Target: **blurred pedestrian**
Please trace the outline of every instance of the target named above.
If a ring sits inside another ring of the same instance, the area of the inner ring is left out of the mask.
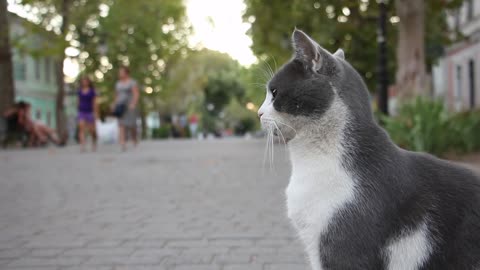
[[[85,151],[85,139],[87,131],[91,134],[92,140],[92,151],[96,151],[97,141],[96,123],[96,119],[98,116],[98,107],[96,101],[96,91],[92,82],[86,75],[80,79],[80,86],[77,92],[78,98],[78,111],[77,115],[78,123],[78,137],[82,153]]]
[[[183,113],[179,116],[178,123],[179,123],[180,135],[182,138],[186,137],[187,134],[188,122],[187,116]]]
[[[128,133],[129,133],[135,147],[138,143],[136,121],[138,113],[137,108],[139,97],[139,90],[136,81],[130,77],[130,71],[127,67],[123,66],[119,68],[118,76],[118,80],[115,86],[115,99],[113,113],[118,118],[119,128],[119,142],[124,152],[126,149],[126,140]]]
[[[198,122],[198,118],[196,114],[194,113],[190,116],[189,123],[190,133],[192,138],[196,138],[197,134]]]

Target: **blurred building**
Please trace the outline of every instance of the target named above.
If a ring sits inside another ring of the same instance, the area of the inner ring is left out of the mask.
[[[28,101],[32,106],[32,118],[43,122],[51,127],[56,127],[55,106],[55,101],[57,89],[56,84],[56,77],[53,58],[45,55],[37,50],[43,44],[49,42],[49,36],[55,35],[49,32],[36,29],[34,35],[28,34],[26,27],[36,27],[24,19],[14,14],[9,13],[10,29],[13,50],[12,55],[16,96],[17,101],[21,100]]]
[[[465,0],[462,6],[458,9],[449,13],[447,19],[452,35],[460,34],[466,38],[447,48],[444,56],[433,70],[433,79],[434,93],[435,97],[443,99],[447,107],[453,111],[459,111],[468,110],[480,107],[480,7],[480,0]]]

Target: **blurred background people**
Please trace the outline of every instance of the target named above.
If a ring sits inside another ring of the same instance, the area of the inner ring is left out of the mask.
[[[31,104],[26,101],[24,107],[20,111],[20,122],[22,126],[26,128],[26,129],[29,134],[29,146],[41,146],[46,144],[50,141],[58,146],[64,146],[66,143],[66,138],[60,138],[54,129],[49,127],[41,121],[36,121],[32,120],[31,115]]]
[[[126,144],[127,136],[131,138],[134,146],[138,144],[136,121],[138,113],[137,108],[139,97],[139,89],[136,81],[130,77],[130,71],[127,67],[123,66],[119,68],[118,75],[118,81],[116,82],[115,89],[114,116],[118,117],[119,131],[119,142],[123,151],[126,151]]]
[[[26,145],[31,146],[41,146],[46,144],[50,141],[59,146],[64,146],[66,141],[65,139],[61,139],[54,130],[41,122],[32,120],[31,115],[31,107],[30,103],[22,101],[18,101],[13,108],[7,110],[3,115],[7,122],[7,133],[9,133],[17,139],[24,140],[20,137],[26,137],[27,139]]]
[[[26,146],[26,141],[28,138],[28,134],[26,128],[23,124],[21,120],[24,116],[26,105],[26,103],[22,101],[18,102],[12,107],[6,110],[2,115],[5,121],[6,134],[2,142],[2,146],[6,147],[9,142],[13,141],[16,143],[21,143]]]
[[[80,86],[77,92],[78,98],[78,110],[77,114],[78,126],[78,136],[81,149],[82,153],[86,150],[85,148],[86,132],[90,133],[92,140],[92,151],[96,151],[97,142],[96,123],[96,119],[98,115],[98,109],[96,101],[96,92],[92,82],[87,76],[83,76],[80,81]]]
[[[192,138],[196,138],[197,134],[198,122],[198,116],[194,113],[190,116],[189,120],[189,124],[190,132]]]

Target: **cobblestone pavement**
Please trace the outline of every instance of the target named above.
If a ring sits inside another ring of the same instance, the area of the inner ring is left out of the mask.
[[[125,269],[180,270],[306,270],[304,254],[286,218],[284,190],[288,180],[289,166],[283,145],[277,145],[273,169],[263,163],[265,141],[236,139],[203,142],[185,141],[144,142],[137,148],[122,154],[116,146],[104,146],[96,153],[80,153],[76,146],[58,149],[0,151],[0,269],[77,270],[121,270]]]

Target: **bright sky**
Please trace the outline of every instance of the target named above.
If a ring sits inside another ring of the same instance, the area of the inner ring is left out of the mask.
[[[252,42],[250,38],[246,33],[250,27],[249,23],[243,23],[242,16],[246,7],[243,0],[186,0],[187,14],[194,28],[194,34],[190,41],[192,45],[200,44],[207,48],[227,53],[237,60],[243,65],[250,65],[257,60],[250,49]]]

